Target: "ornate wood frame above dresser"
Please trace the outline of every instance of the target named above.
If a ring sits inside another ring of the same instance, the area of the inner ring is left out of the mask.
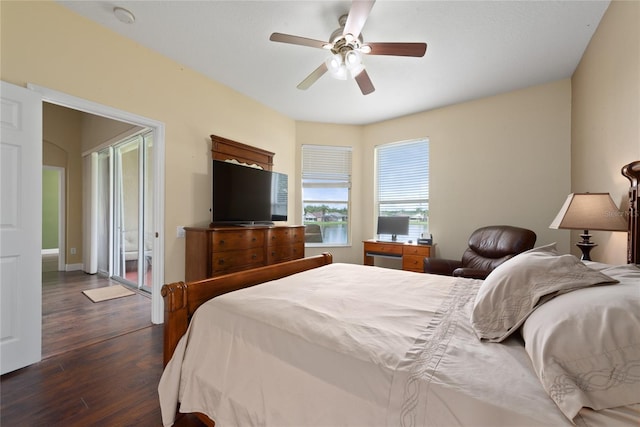
[[[273,161],[274,153],[255,147],[224,138],[214,135],[210,135],[212,143],[212,158],[215,160],[235,160],[241,163],[246,163],[250,165],[256,164],[266,170],[271,171],[273,166]]]

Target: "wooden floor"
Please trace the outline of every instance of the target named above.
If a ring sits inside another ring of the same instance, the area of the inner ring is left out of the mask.
[[[82,293],[83,290],[107,286],[116,282],[81,272],[43,272],[43,361],[0,377],[0,426],[162,426],[157,391],[157,387],[162,371],[162,325],[153,325],[150,320],[151,306],[150,296],[140,294],[98,303],[94,303]],[[185,417],[180,422],[181,427],[202,425],[195,419]]]
[[[152,326],[151,319],[151,300],[149,294],[138,293],[135,295],[97,303],[93,303],[82,291],[106,286],[118,283],[97,275],[89,275],[79,271],[74,272],[43,272],[43,297],[42,302],[43,330],[42,335],[43,359],[77,348],[96,343],[124,334]]]

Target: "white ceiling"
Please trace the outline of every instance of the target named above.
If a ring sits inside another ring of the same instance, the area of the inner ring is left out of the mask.
[[[271,32],[281,32],[325,41],[338,26],[338,16],[349,12],[350,0],[258,1],[166,1],[93,1],[58,1],[63,5],[88,18],[250,97],[296,120],[352,124],[366,124],[570,77],[578,63],[610,1],[513,1],[417,1],[377,0],[362,32],[365,42],[428,42],[425,58],[414,58],[365,55],[365,64],[376,91],[363,97],[355,81],[339,81],[326,74],[305,92],[295,87],[329,55],[325,50],[268,41]],[[125,24],[116,19],[112,11],[115,6],[125,7],[135,15],[135,24]]]

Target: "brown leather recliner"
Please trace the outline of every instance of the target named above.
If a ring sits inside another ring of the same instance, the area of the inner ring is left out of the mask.
[[[491,271],[499,265],[518,254],[533,248],[537,237],[533,231],[517,227],[502,225],[497,225],[480,228],[473,232],[468,241],[468,247],[464,252],[461,261],[437,258],[424,258],[424,272],[426,273],[482,279],[486,278]]]

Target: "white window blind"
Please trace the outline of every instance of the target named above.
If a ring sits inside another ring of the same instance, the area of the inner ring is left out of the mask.
[[[350,182],[351,175],[352,153],[351,147],[321,146],[304,145],[302,149],[303,156],[302,173],[303,180],[308,180],[345,181]]]
[[[421,234],[428,231],[429,185],[429,141],[424,139],[381,145],[376,148],[376,181],[377,185],[376,198],[379,216],[386,216],[405,215],[411,217],[411,234]]]

